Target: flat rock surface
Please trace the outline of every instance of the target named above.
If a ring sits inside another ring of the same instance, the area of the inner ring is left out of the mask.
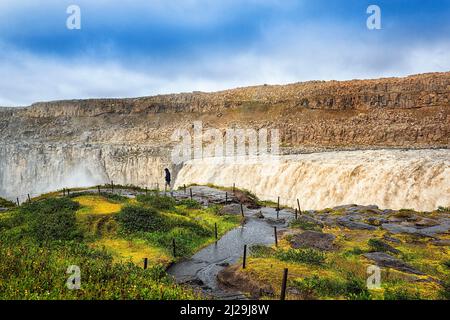
[[[374,252],[372,253],[368,253],[364,254],[364,257],[375,262],[378,266],[383,267],[391,268],[408,273],[416,274],[421,276],[423,273],[405,263],[405,262],[390,255],[386,253],[380,252]]]
[[[289,240],[291,247],[296,249],[301,248],[311,248],[328,251],[334,249],[334,242],[336,238],[334,235],[313,231],[307,231],[291,235]]]

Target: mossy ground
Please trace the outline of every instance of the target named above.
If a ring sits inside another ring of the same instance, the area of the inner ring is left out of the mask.
[[[270,285],[273,289],[276,296],[266,296],[262,299],[277,299],[280,292],[284,267],[289,270],[287,299],[377,299],[393,300],[416,299],[445,299],[445,287],[437,282],[447,282],[450,274],[450,255],[447,247],[433,245],[430,239],[403,235],[395,236],[402,242],[389,244],[400,252],[396,254],[391,254],[426,274],[422,276],[415,275],[387,268],[382,268],[381,277],[381,289],[367,290],[368,266],[375,264],[364,257],[363,253],[374,252],[370,239],[382,239],[386,232],[382,230],[369,231],[365,230],[352,230],[336,227],[326,227],[321,231],[336,235],[336,250],[320,253],[325,256],[325,262],[317,264],[315,260],[304,260],[302,254],[302,249],[292,249],[286,237],[279,241],[278,247],[263,248],[255,247],[247,260],[247,268],[239,270],[260,282],[261,286]],[[291,259],[284,259],[289,250]],[[441,238],[449,238],[450,235],[445,235]]]
[[[78,194],[73,192],[70,197],[60,197],[60,193],[51,193],[0,214],[0,253],[5,259],[0,260],[0,299],[195,299],[200,297],[190,289],[176,285],[165,273],[165,268],[174,261],[190,255],[215,240],[214,227],[217,223],[219,237],[240,223],[240,217],[217,215],[218,208],[204,208],[195,203],[178,202],[170,198],[142,196],[134,199],[104,194]],[[161,224],[150,231],[139,231],[128,229],[119,218],[123,211],[141,209],[146,219],[160,218]],[[64,284],[68,277],[66,270],[69,265],[79,265],[82,271],[82,290],[67,290]],[[148,258],[148,270],[143,270],[143,259]],[[173,255],[172,240],[176,242],[176,256]]]

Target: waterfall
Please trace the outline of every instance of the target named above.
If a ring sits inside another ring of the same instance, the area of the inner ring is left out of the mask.
[[[279,196],[281,204],[296,208],[298,198],[302,209],[322,209],[346,204],[377,205],[381,208],[399,209],[408,208],[423,211],[431,211],[440,206],[450,207],[450,150],[442,149],[440,150],[380,150],[358,151],[342,151],[283,156],[261,161],[229,161],[225,158],[213,158],[188,161],[182,168],[177,176],[175,188],[186,184],[210,184],[229,187],[234,184],[239,188],[251,191],[261,199],[276,201]]]

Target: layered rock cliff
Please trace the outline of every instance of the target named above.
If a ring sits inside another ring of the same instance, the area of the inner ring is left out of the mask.
[[[81,185],[113,180],[118,183],[148,185],[161,180],[164,166],[174,167],[170,160],[170,151],[173,145],[169,138],[177,128],[192,129],[193,121],[202,121],[204,128],[264,128],[280,130],[282,153],[294,153],[325,150],[391,148],[448,148],[450,139],[450,73],[432,73],[401,78],[392,78],[372,80],[334,81],[316,81],[279,86],[267,85],[236,89],[213,93],[199,92],[128,99],[106,99],[61,101],[38,103],[26,108],[0,108],[0,196],[12,197],[19,194],[36,193],[60,187]],[[71,172],[79,174],[83,179],[70,178]]]

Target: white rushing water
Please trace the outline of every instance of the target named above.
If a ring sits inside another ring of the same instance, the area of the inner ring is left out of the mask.
[[[424,211],[431,211],[441,206],[450,207],[450,150],[371,150],[369,151],[349,151],[329,152],[289,156],[282,156],[277,159],[258,161],[240,161],[235,163],[215,158],[188,161],[182,168],[177,176],[175,188],[186,184],[211,184],[230,187],[234,183],[236,187],[249,190],[262,199],[276,201],[279,195],[281,204],[295,207],[298,198],[302,209],[321,209],[346,204],[377,205],[381,208],[399,209],[408,208]]]

